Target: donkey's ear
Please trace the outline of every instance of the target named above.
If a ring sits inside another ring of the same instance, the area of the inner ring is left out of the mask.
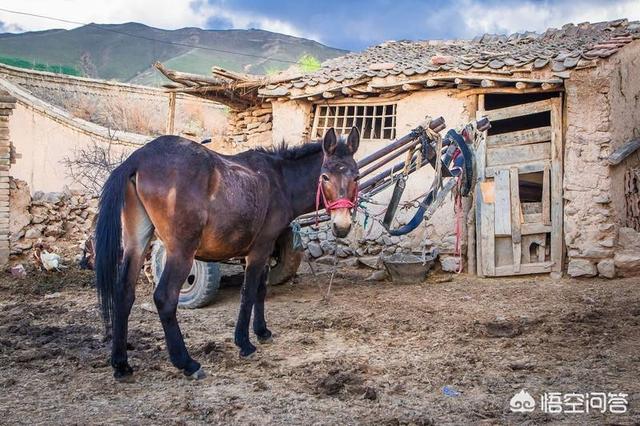
[[[322,146],[324,151],[325,155],[330,156],[334,154],[336,150],[338,143],[337,137],[334,128],[330,128],[325,134]]]
[[[353,155],[357,150],[359,146],[360,140],[360,133],[357,127],[352,127],[352,128],[347,139],[346,144],[348,148],[350,153]]]

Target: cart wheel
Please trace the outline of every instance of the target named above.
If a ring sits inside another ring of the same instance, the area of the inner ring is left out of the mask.
[[[219,288],[221,275],[218,263],[214,262],[205,262],[194,259],[192,267],[187,280],[184,282],[180,292],[178,306],[183,308],[192,309],[204,307],[210,304],[214,299]],[[158,284],[160,278],[166,261],[166,251],[163,245],[160,241],[155,241],[152,248],[151,263],[154,286]]]
[[[293,232],[288,228],[276,241],[275,249],[271,259],[271,266],[268,279],[269,285],[279,285],[284,283],[294,277],[304,256],[304,251],[293,249]]]

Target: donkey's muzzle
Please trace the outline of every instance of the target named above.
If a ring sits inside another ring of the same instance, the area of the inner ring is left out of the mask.
[[[331,211],[332,227],[332,231],[335,236],[339,238],[343,238],[347,236],[350,231],[351,227],[351,214],[350,209],[346,208],[340,208]]]

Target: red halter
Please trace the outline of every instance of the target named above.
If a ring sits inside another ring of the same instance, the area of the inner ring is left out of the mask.
[[[353,209],[356,206],[358,197],[358,188],[356,185],[356,190],[354,195],[352,199],[346,198],[340,198],[334,201],[328,202],[325,194],[322,182],[322,177],[320,177],[318,183],[316,198],[316,227],[318,224],[318,213],[320,209],[320,204],[321,198],[326,211],[330,213],[332,209],[333,210],[343,208]]]

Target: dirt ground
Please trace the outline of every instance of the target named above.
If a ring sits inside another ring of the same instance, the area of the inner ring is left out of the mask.
[[[108,361],[109,343],[104,343],[90,271],[68,271],[63,274],[32,273],[24,280],[0,277],[0,423],[9,424],[205,424],[442,424],[497,423],[639,424],[640,416],[640,279],[600,280],[552,280],[541,276],[516,279],[480,279],[434,273],[423,283],[404,285],[363,281],[368,272],[344,267],[333,284],[331,300],[321,301],[330,276],[302,274],[292,283],[270,288],[267,303],[267,320],[275,336],[273,344],[260,346],[254,361],[239,360],[232,336],[239,297],[238,287],[223,288],[210,308],[178,312],[190,353],[204,365],[209,376],[200,382],[189,381],[170,365],[158,316],[150,309],[151,291],[148,284],[140,284],[130,323],[130,361],[136,370],[134,384],[115,383]],[[629,413],[620,415],[580,414],[511,413],[508,400],[523,388],[537,398],[544,392],[628,392]]]

